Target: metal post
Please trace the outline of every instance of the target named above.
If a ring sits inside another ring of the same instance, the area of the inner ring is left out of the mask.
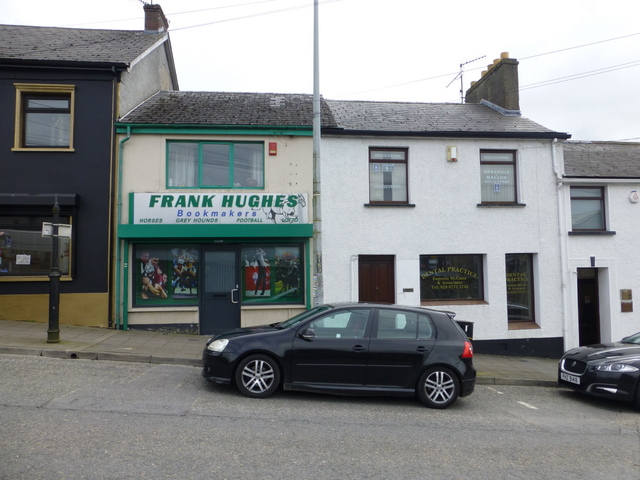
[[[47,343],[60,343],[59,318],[59,288],[60,282],[59,259],[59,239],[58,235],[59,229],[59,215],[60,209],[58,203],[57,195],[56,194],[53,210],[52,241],[52,248],[51,271],[49,275],[50,280],[49,303],[49,323]]]

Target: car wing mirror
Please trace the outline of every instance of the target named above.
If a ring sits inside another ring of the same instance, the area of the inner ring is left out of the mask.
[[[313,340],[316,336],[315,331],[311,328],[309,328],[305,330],[298,336],[303,339],[309,341]]]

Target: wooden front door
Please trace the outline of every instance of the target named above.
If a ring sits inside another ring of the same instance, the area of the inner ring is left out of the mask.
[[[360,255],[358,265],[359,302],[385,303],[395,303],[395,257],[391,255]]]

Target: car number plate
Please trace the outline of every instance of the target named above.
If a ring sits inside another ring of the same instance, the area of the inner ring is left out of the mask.
[[[561,379],[574,384],[580,385],[580,378],[577,376],[572,375],[562,372],[561,373]]]

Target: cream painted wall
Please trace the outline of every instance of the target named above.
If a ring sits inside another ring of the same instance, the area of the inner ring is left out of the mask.
[[[128,223],[129,203],[129,192],[165,192],[180,193],[180,189],[166,189],[166,140],[217,141],[265,141],[265,193],[307,193],[310,201],[312,197],[313,182],[312,173],[313,158],[311,137],[293,136],[283,136],[273,137],[240,135],[160,135],[134,134],[124,145],[122,212],[122,223]],[[278,142],[278,153],[275,157],[268,155],[268,142]],[[216,188],[215,193],[223,193],[227,192],[242,193],[242,189],[225,190]],[[187,193],[212,192],[208,189],[188,189]],[[311,200],[307,206],[310,220],[312,216]],[[120,135],[119,141],[125,137]],[[256,190],[247,190],[248,193]]]
[[[449,304],[435,308],[458,312],[457,319],[475,322],[474,338],[479,340],[496,339],[561,337],[563,333],[559,226],[555,177],[552,166],[551,141],[511,140],[376,138],[356,138],[324,137],[322,145],[322,189],[323,267],[325,301],[358,300],[357,255],[394,255],[396,260],[396,303],[420,305],[419,258],[420,254],[484,254],[485,294],[486,305]],[[368,207],[368,150],[370,146],[383,147],[405,147],[409,149],[409,202],[416,207]],[[506,253],[530,253],[534,255],[534,276],[538,329],[508,330],[505,273],[505,257]],[[480,149],[517,149],[518,188],[520,207],[480,207]],[[458,146],[458,163],[446,162],[446,146]],[[402,289],[414,289],[407,293]]]

